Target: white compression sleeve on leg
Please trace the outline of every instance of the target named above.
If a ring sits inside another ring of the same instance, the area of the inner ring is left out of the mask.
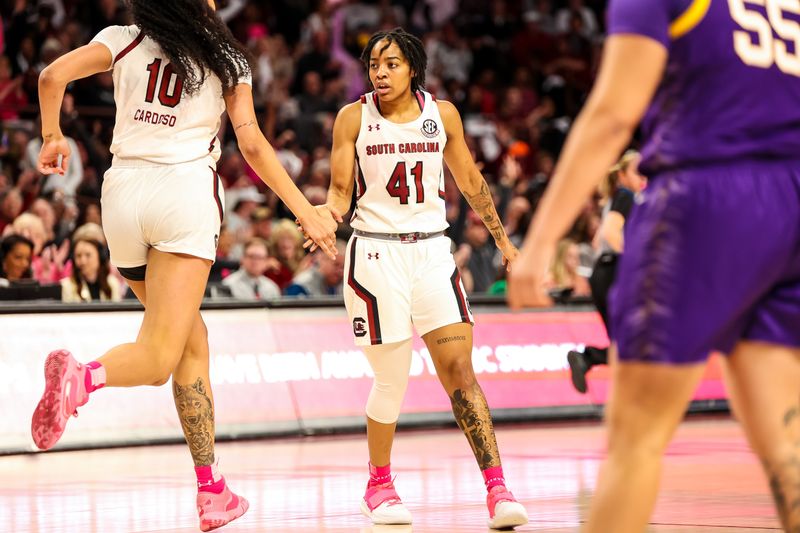
[[[364,351],[371,366],[374,374],[373,386],[370,392],[366,407],[366,413],[369,418],[377,422],[385,424],[392,424],[396,422],[399,416],[401,407],[408,381],[412,355],[412,341],[410,338],[401,342],[382,345],[366,346]]]

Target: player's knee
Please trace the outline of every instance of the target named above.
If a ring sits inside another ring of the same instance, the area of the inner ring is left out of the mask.
[[[613,409],[606,412],[605,419],[608,435],[608,455],[613,456],[619,455],[627,460],[633,457],[643,461],[657,459],[662,456],[669,441],[671,434],[667,428],[661,428],[633,419],[626,409]]]
[[[171,373],[164,374],[159,372],[156,376],[155,380],[151,383],[152,386],[159,387],[164,385],[169,381],[171,374]]]
[[[151,384],[154,386],[162,386],[168,382],[182,354],[176,350],[160,349],[154,351],[152,367],[152,377]]]
[[[442,374],[441,378],[453,388],[469,388],[475,384],[476,380],[472,364],[471,359],[467,357],[460,357],[448,361],[440,367]]]
[[[402,403],[407,385],[407,378],[399,375],[391,381],[383,381],[375,380],[369,395],[366,407],[366,413],[368,417],[377,422],[384,424],[393,424],[398,420]]]
[[[373,370],[375,376],[366,407],[366,413],[369,418],[377,422],[385,424],[391,424],[396,422],[399,416],[403,399],[407,387],[412,347],[411,338],[401,342],[367,347],[365,353]]]
[[[205,324],[201,321],[199,325],[195,325],[191,335],[183,351],[182,359],[204,359],[208,357],[208,330]]]

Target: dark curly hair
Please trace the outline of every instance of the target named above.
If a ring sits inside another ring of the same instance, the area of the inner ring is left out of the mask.
[[[128,0],[134,22],[146,36],[158,43],[178,76],[183,80],[183,92],[188,95],[195,94],[211,71],[220,79],[224,91],[233,88],[241,77],[251,71],[248,54],[243,46],[235,39],[226,25],[205,0]]]
[[[383,40],[388,41],[380,51],[383,52],[392,42],[396,44],[408,62],[411,69],[414,73],[411,82],[411,91],[415,92],[420,89],[424,89],[425,79],[425,74],[427,66],[427,55],[422,41],[417,37],[407,32],[399,26],[391,30],[375,32],[370,38],[361,55],[362,62],[369,68],[371,53],[376,44]]]
[[[17,244],[22,244],[28,247],[31,251],[31,259],[33,256],[34,244],[30,239],[18,234],[9,234],[0,241],[0,278],[6,278],[7,274],[4,269],[3,265],[5,258],[14,248]],[[32,278],[33,276],[30,262],[28,268],[23,274],[23,278]]]

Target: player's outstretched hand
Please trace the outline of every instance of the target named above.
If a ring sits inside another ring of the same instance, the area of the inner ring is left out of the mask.
[[[40,173],[47,175],[52,174],[56,174],[64,175],[67,170],[69,161],[71,154],[71,150],[67,141],[63,136],[60,136],[44,141],[38,158],[37,169]]]
[[[496,242],[497,247],[503,254],[502,262],[508,272],[511,272],[512,268],[512,264],[516,261],[520,253],[516,246],[506,237],[503,241]]]
[[[304,247],[313,251],[318,247],[322,249],[324,253],[332,259],[336,257],[337,253],[335,233],[338,227],[338,223],[342,221],[342,216],[335,210],[325,205],[314,206],[313,214],[305,219],[299,219],[297,222],[306,239]]]
[[[546,290],[546,282],[550,264],[555,252],[555,246],[524,246],[508,275],[507,302],[510,308],[516,310],[526,307],[550,307],[553,303]]]

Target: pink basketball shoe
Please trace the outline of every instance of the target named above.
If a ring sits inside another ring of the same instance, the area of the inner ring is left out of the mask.
[[[490,518],[488,524],[491,529],[500,529],[511,528],[528,523],[528,516],[526,510],[521,504],[517,502],[512,493],[505,486],[499,485],[492,488],[487,495],[487,505],[489,510]]]
[[[236,495],[226,485],[223,491],[219,494],[208,492],[198,492],[197,497],[197,505],[200,521],[200,529],[205,532],[219,528],[240,517],[249,509],[249,502],[244,498]]]
[[[367,487],[364,497],[361,502],[361,507],[362,513],[371,519],[374,524],[411,524],[412,520],[411,514],[402,502],[396,491],[392,481],[386,483]]]
[[[84,366],[75,360],[67,350],[56,350],[49,354],[45,362],[45,389],[41,399],[34,412],[32,419],[31,430],[33,439],[37,447],[43,450],[52,448],[64,432],[68,419],[72,416],[77,416],[77,408],[87,403],[89,395],[86,390],[84,381],[85,371]]]

